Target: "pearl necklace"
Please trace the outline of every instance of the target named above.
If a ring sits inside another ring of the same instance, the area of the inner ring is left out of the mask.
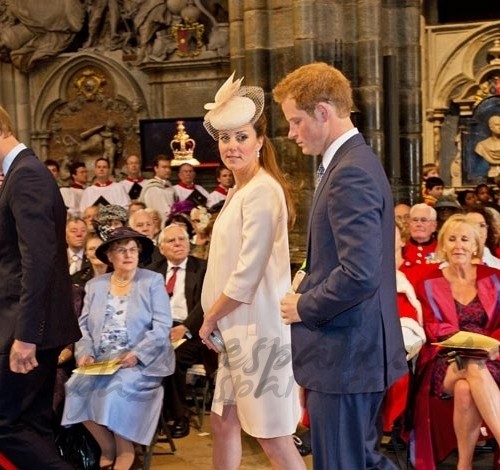
[[[127,279],[119,279],[113,274],[111,277],[111,282],[118,287],[125,287],[131,283],[132,279],[133,278]]]

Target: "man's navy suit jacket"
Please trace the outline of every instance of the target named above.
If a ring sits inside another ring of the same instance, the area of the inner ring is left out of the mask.
[[[2,285],[0,289],[0,354],[8,353],[14,339],[36,344],[39,350],[55,348],[76,342],[81,336],[72,302],[72,287],[68,269],[65,234],[66,210],[58,187],[55,180],[43,163],[39,161],[30,149],[24,149],[14,159],[0,188],[0,277]]]
[[[326,393],[366,393],[383,391],[407,370],[400,324],[396,304],[394,239],[395,227],[391,190],[380,161],[358,133],[342,145],[333,157],[315,193],[309,222],[306,275],[298,289],[302,294],[298,303],[298,310],[302,322],[292,324],[292,348],[294,372],[297,382],[304,388]]]

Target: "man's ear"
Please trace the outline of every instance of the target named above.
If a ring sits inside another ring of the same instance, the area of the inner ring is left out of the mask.
[[[316,119],[322,122],[325,122],[328,118],[331,111],[327,106],[325,103],[321,102],[316,105],[314,112]]]

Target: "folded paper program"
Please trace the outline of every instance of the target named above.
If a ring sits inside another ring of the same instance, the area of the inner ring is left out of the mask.
[[[122,365],[115,359],[107,361],[98,362],[79,367],[73,370],[73,373],[83,375],[111,375],[115,373]]]
[[[460,331],[443,341],[432,344],[455,351],[463,356],[474,357],[480,357],[491,358],[499,352],[500,341],[488,336],[477,333],[462,331]]]

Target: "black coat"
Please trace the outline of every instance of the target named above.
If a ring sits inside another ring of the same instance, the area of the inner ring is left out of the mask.
[[[199,338],[198,334],[202,324],[204,314],[201,305],[201,292],[207,265],[205,261],[188,255],[186,267],[185,288],[185,295],[187,304],[188,314],[187,318],[183,321],[183,325],[190,331],[194,338]],[[162,274],[165,279],[168,266],[166,258],[162,257],[163,258],[147,266],[147,268]]]

